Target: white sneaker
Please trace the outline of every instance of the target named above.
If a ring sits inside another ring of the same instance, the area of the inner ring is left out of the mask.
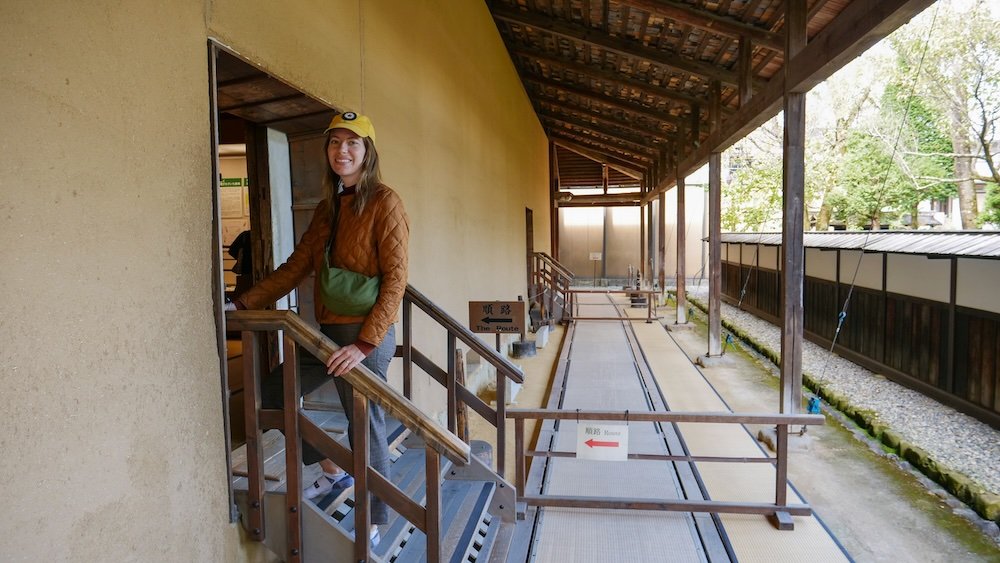
[[[303,490],[303,498],[306,500],[311,500],[325,495],[329,493],[336,487],[342,490],[353,484],[353,479],[345,471],[332,478],[324,473],[314,482]]]
[[[372,548],[377,547],[380,543],[381,539],[379,531],[377,526],[373,526],[370,535],[370,544]],[[354,541],[355,536],[353,531],[348,534],[351,540]]]

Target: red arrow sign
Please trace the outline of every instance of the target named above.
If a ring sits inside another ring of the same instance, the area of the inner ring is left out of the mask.
[[[585,443],[587,446],[592,448],[597,447],[619,447],[619,442],[602,441],[598,441],[593,439],[588,439]]]

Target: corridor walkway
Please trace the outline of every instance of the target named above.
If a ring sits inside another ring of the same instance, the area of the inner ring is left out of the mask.
[[[779,561],[845,561],[849,558],[816,517],[794,517],[794,531],[778,531],[764,516],[727,514],[716,516],[692,513],[546,507],[527,511],[537,521],[528,559],[538,561]],[[615,410],[727,411],[726,405],[659,324],[638,320],[625,323],[618,321],[578,321],[569,330],[547,408]],[[707,499],[740,502],[774,502],[774,466],[767,463],[674,462],[649,460],[606,461],[561,457],[538,458],[529,475],[526,494],[656,499]],[[662,424],[631,422],[627,427],[629,454],[676,455],[700,455],[757,458],[765,455],[741,424]],[[576,421],[566,420],[559,424],[544,422],[537,449],[561,452],[575,451],[578,441]],[[645,309],[629,309],[627,297],[615,299],[606,295],[581,295],[580,302],[590,316],[645,315]],[[790,486],[787,495],[790,504],[805,503]]]

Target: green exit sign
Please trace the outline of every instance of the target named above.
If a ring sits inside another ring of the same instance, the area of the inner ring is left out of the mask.
[[[243,186],[243,178],[222,178],[220,182],[220,187],[239,187]]]

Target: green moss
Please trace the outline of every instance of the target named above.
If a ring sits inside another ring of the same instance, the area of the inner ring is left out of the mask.
[[[976,511],[985,518],[1000,523],[1000,495],[988,493],[983,493],[977,497],[975,504]]]
[[[986,492],[982,487],[961,473],[941,465],[930,457],[926,451],[901,439],[900,435],[878,420],[877,413],[870,410],[858,408],[850,403],[847,398],[819,383],[811,376],[803,372],[803,384],[834,408],[838,410],[877,440],[883,444],[886,451],[895,452],[931,479],[941,485],[953,495],[971,507],[982,517],[1000,523],[1000,496]],[[775,365],[780,365],[780,355],[756,341],[749,335],[722,318],[723,327],[746,345],[769,360]],[[699,300],[689,298],[689,302],[707,314],[707,306]]]

